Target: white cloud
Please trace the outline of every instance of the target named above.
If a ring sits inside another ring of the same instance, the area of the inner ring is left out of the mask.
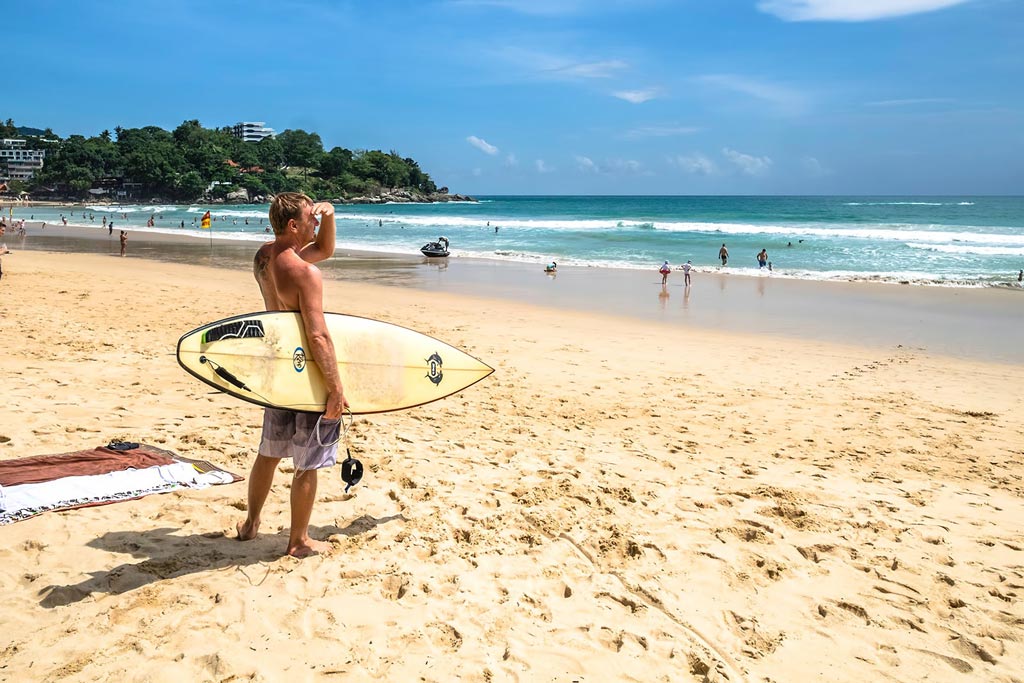
[[[699,153],[684,156],[680,155],[669,159],[670,163],[677,166],[686,172],[697,175],[714,175],[718,169],[714,162],[704,155]]]
[[[578,171],[585,173],[616,175],[630,175],[644,173],[642,165],[639,161],[629,159],[612,159],[599,163],[586,156],[578,155],[575,158]]]
[[[466,141],[470,143],[473,146],[489,155],[496,155],[500,150],[496,147],[490,144],[484,140],[472,135],[466,138]]]
[[[742,153],[728,148],[723,148],[722,153],[726,158],[740,169],[743,173],[754,176],[764,174],[773,165],[773,161],[768,157],[758,157]]]
[[[629,90],[612,92],[612,96],[635,104],[640,104],[653,99],[657,97],[659,93],[658,89],[651,88],[641,90]]]
[[[896,107],[911,106],[931,104],[947,104],[955,101],[949,98],[909,98],[907,99],[900,99],[876,101],[865,103],[865,106],[874,107]]]
[[[573,80],[586,79],[601,79],[610,78],[627,68],[627,64],[620,60],[605,60],[601,61],[573,63],[552,67],[545,70],[548,74]]]
[[[786,21],[842,21],[855,22],[889,18],[933,11],[963,3],[970,0],[761,0],[757,6],[759,10],[776,16]]]
[[[448,4],[455,7],[484,8],[496,8],[529,15],[540,16],[555,16],[587,14],[603,11],[612,11],[621,9],[627,11],[634,10],[638,4],[653,4],[652,0],[449,0]]]
[[[698,127],[673,125],[655,125],[653,126],[644,126],[632,129],[626,132],[624,136],[628,139],[638,139],[652,137],[668,137],[694,134],[702,130]]]
[[[824,177],[832,174],[832,171],[823,166],[816,157],[806,156],[801,159],[801,166],[808,175],[814,177]]]
[[[710,74],[697,77],[696,81],[719,88],[743,94],[765,102],[781,111],[792,114],[799,113],[805,110],[807,106],[807,98],[802,94],[790,88],[731,74]]]
[[[509,167],[514,167],[518,166],[518,159],[514,153],[509,153],[506,157],[504,164]]]
[[[543,159],[536,159],[534,163],[537,172],[543,174],[552,172],[556,169],[547,165]]]
[[[504,44],[493,48],[486,49],[474,55],[474,60],[495,60],[495,66],[500,66],[501,78],[572,82],[584,82],[599,79],[609,79],[620,75],[631,66],[623,60],[590,55],[568,54],[555,53],[542,49]]]
[[[595,162],[591,159],[589,157],[576,155],[575,159],[577,164],[577,168],[581,171],[585,172],[596,173],[600,172],[600,170]]]
[[[636,174],[642,172],[642,166],[640,162],[632,159],[614,159],[607,162],[607,172],[613,172],[623,174]]]

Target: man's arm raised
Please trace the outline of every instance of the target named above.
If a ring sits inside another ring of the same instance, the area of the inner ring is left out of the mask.
[[[299,252],[302,259],[310,263],[317,263],[333,256],[335,248],[335,235],[336,231],[334,206],[327,202],[320,202],[313,205],[313,215],[319,215],[320,226],[314,241],[302,247]]]

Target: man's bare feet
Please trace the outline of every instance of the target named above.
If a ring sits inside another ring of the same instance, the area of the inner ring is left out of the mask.
[[[238,523],[236,527],[238,535],[237,538],[241,541],[246,541],[254,539],[258,535],[259,522],[251,522],[248,519]]]
[[[320,554],[332,548],[332,544],[328,542],[314,540],[308,538],[288,548],[287,554],[300,559],[314,555]]]

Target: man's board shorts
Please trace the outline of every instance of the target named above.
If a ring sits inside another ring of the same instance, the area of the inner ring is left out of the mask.
[[[258,452],[262,456],[273,458],[292,458],[296,471],[313,470],[332,466],[336,464],[340,425],[340,420],[329,420],[316,413],[302,413],[272,408],[265,408],[261,441]],[[319,434],[317,426],[319,420]]]

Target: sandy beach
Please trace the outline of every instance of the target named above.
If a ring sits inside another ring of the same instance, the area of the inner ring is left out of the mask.
[[[279,473],[258,539],[244,544],[231,538],[247,504],[245,482],[43,515],[0,528],[0,586],[3,590],[0,680],[279,681],[1021,681],[1024,668],[1024,539],[1024,433],[1021,292],[730,279],[700,273],[688,298],[674,274],[668,295],[614,273],[536,275],[527,286],[511,266],[454,263],[446,269],[371,257],[369,265],[345,267],[343,254],[327,268],[326,308],[403,324],[455,344],[497,368],[494,375],[463,393],[416,410],[356,418],[347,444],[368,468],[365,479],[347,495],[335,469],[323,476],[310,530],[335,546],[329,554],[300,561],[284,556],[290,467]],[[189,247],[165,249],[132,233],[126,259],[74,242],[21,247],[9,237],[0,286],[1,459],[78,450],[120,439],[149,443],[247,476],[259,440],[260,408],[214,393],[184,373],[173,358],[177,337],[202,323],[260,308],[260,295],[243,262],[246,245],[224,246],[204,261]]]

